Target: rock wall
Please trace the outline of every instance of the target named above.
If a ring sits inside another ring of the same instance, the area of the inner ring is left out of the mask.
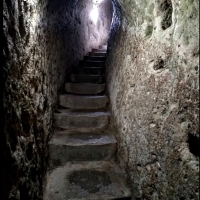
[[[115,129],[117,134],[119,151],[119,161],[128,174],[128,179],[132,189],[133,199],[147,199],[145,200],[162,199],[174,200],[181,199],[199,199],[199,155],[198,151],[199,143],[199,46],[199,26],[198,22],[199,10],[199,2],[196,0],[191,1],[187,0],[163,0],[145,1],[130,0],[124,1],[120,0],[119,5],[116,9],[121,11],[122,18],[120,22],[115,21],[119,26],[118,32],[110,38],[109,55],[107,64],[107,77],[108,91],[110,98],[112,116],[111,121],[111,127]],[[114,1],[117,6],[118,2]]]
[[[3,169],[3,199],[41,199],[41,195],[43,178],[46,168],[45,162],[47,154],[46,143],[51,132],[52,120],[52,100],[50,92],[52,87],[50,83],[50,74],[46,65],[45,46],[45,28],[43,20],[44,16],[44,1],[19,1],[7,0],[3,2],[3,81],[4,85],[3,90],[3,123],[4,127],[3,142],[3,160],[4,164]]]
[[[89,1],[53,1],[37,0],[25,1],[3,0],[3,164],[3,199],[9,199],[32,200],[42,199],[42,186],[47,167],[48,149],[48,142],[53,133],[53,114],[57,101],[57,95],[63,91],[63,85],[69,74],[71,67],[75,66],[79,59],[92,48],[98,46],[107,39],[109,30],[108,26],[111,20],[111,13],[112,9],[111,2],[107,1],[98,6],[105,10],[101,14],[109,18],[103,18],[96,27],[89,21],[88,14],[91,8]]]

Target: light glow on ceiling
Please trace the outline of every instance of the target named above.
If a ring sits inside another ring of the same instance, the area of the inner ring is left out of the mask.
[[[99,4],[105,0],[93,0],[92,2],[95,4]]]

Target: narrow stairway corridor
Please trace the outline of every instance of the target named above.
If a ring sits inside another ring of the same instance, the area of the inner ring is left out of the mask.
[[[200,200],[199,185],[200,176],[199,171],[200,144],[199,125],[199,43],[199,1],[185,0],[151,0],[147,1],[133,0],[3,0],[3,112],[3,128],[2,142],[3,150],[2,183],[2,200],[139,200]]]
[[[124,177],[120,169],[115,162],[115,158],[117,149],[117,143],[113,131],[108,129],[110,113],[108,107],[109,99],[105,94],[105,77],[104,77],[107,46],[103,45],[98,49],[94,49],[80,61],[79,66],[73,70],[70,79],[72,81],[65,84],[65,89],[66,93],[59,96],[60,109],[55,114],[55,124],[56,128],[54,135],[49,144],[49,171],[47,177],[44,195],[44,200],[76,200],[80,199],[87,200],[130,199],[131,195],[130,191],[126,184]]]

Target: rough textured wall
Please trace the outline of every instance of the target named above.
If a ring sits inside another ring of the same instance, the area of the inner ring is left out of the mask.
[[[4,86],[3,93],[3,123],[4,127],[3,140],[3,193],[3,199],[18,199],[22,200],[35,199],[42,199],[42,188],[43,178],[46,168],[46,155],[47,157],[46,143],[51,132],[52,118],[52,102],[56,94],[51,94],[51,89],[52,85],[50,84],[51,74],[46,63],[46,57],[45,53],[46,49],[45,26],[43,21],[45,13],[45,2],[36,0],[32,1],[25,1],[3,0],[3,82]]]
[[[199,144],[199,85],[199,68],[198,64],[199,60],[199,26],[198,22],[199,10],[199,1],[195,0],[162,0],[146,1],[128,0],[126,1],[119,1],[121,7],[122,21],[118,33],[111,43],[107,65],[107,75],[108,90],[111,102],[111,109],[112,113],[111,126],[116,130],[119,143],[119,159],[122,165],[127,171],[133,194],[133,199],[146,199],[150,200],[157,199],[169,200],[186,199],[199,199],[199,154],[196,149]]]

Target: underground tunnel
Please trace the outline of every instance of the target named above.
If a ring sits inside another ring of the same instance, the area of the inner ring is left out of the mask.
[[[59,195],[64,195],[64,199],[113,199],[154,200],[159,199],[168,200],[199,200],[199,43],[199,24],[198,20],[199,12],[199,1],[195,0],[143,0],[65,0],[58,1],[52,0],[29,0],[25,1],[3,0],[3,199],[20,200],[50,200],[61,199]],[[95,63],[98,67],[89,66]]]

